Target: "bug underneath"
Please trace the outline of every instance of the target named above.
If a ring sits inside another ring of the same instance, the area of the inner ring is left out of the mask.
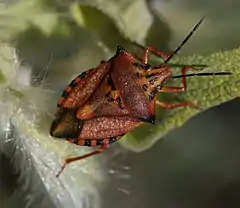
[[[177,76],[172,76],[171,68],[168,63],[194,33],[203,21],[203,17],[191,31],[187,37],[182,42],[172,53],[166,53],[159,50],[154,47],[146,47],[137,45],[145,51],[141,58],[136,55],[129,52],[120,46],[117,47],[116,54],[107,61],[103,61],[96,67],[80,74],[66,87],[58,101],[54,120],[51,126],[50,135],[57,138],[62,138],[77,145],[84,146],[100,146],[94,151],[84,155],[66,159],[61,169],[56,176],[58,177],[68,164],[78,160],[84,159],[102,152],[109,147],[110,144],[117,141],[127,133],[146,122],[153,124],[155,123],[155,107],[157,106],[169,109],[188,106],[195,108],[199,107],[190,101],[184,101],[177,103],[170,103],[157,99],[157,93],[179,93],[187,91],[187,83],[186,76],[230,75],[231,73],[227,72],[209,73],[202,73],[186,74],[190,70],[197,70],[191,66],[185,66],[181,68],[181,75]],[[151,52],[163,59],[163,63],[153,66],[149,64],[149,56]],[[182,78],[182,86],[168,86],[168,81],[174,78]]]

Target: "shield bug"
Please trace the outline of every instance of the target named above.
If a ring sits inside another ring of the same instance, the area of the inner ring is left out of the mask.
[[[195,69],[191,66],[184,66],[181,70],[182,75],[176,76],[172,76],[171,67],[167,64],[171,59],[189,39],[201,24],[204,18],[202,18],[196,25],[189,34],[176,49],[174,52],[167,54],[153,47],[148,47],[138,46],[144,49],[144,54],[142,59],[136,55],[130,53],[120,46],[117,47],[116,54],[107,61],[103,61],[96,67],[80,74],[67,86],[59,100],[57,106],[56,117],[52,124],[50,131],[51,136],[59,138],[63,138],[72,143],[82,146],[100,146],[98,149],[85,155],[71,158],[67,158],[57,176],[58,177],[67,164],[79,160],[98,154],[105,150],[110,144],[118,140],[128,132],[146,122],[153,124],[155,123],[155,106],[157,105],[169,109],[185,106],[198,107],[190,101],[186,101],[175,104],[168,103],[163,101],[157,100],[157,94],[165,92],[185,92],[187,88],[186,77],[195,75],[202,76],[214,75],[210,73],[186,74],[189,69]],[[164,59],[163,63],[154,67],[148,63],[150,52]],[[171,78],[182,78],[182,87],[168,86],[166,84]],[[215,75],[228,75],[231,73],[225,72],[220,72]]]

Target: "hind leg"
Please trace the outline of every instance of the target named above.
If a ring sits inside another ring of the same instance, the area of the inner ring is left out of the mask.
[[[101,153],[109,147],[109,144],[107,143],[105,144],[104,144],[101,146],[96,150],[84,155],[75,157],[67,158],[63,164],[60,170],[56,175],[56,177],[59,177],[60,175],[66,167],[69,164],[76,161],[84,159],[90,157],[94,155],[100,154]]]

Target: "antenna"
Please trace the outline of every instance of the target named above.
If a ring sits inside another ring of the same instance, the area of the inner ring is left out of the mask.
[[[169,57],[165,60],[163,64],[165,64],[169,62],[173,57],[173,56],[177,54],[180,50],[186,43],[195,32],[199,27],[202,23],[205,18],[205,16],[203,16],[191,31],[181,43]]]
[[[220,76],[227,75],[231,75],[234,73],[228,72],[214,72],[216,73],[212,72],[213,73],[209,72],[211,73],[195,73],[183,75],[178,75],[170,77],[173,79],[176,78],[188,77],[197,76],[215,76],[222,75]]]

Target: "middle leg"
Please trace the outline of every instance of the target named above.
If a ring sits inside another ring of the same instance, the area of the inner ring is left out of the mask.
[[[176,93],[181,92],[186,92],[187,88],[187,84],[186,73],[188,70],[199,70],[191,66],[186,66],[181,69],[182,81],[182,85],[181,87],[171,86],[162,86],[159,90],[158,88],[158,92],[164,92],[169,93],[178,92]]]
[[[190,101],[184,101],[177,103],[173,104],[173,103],[164,102],[160,101],[157,100],[156,103],[158,105],[161,107],[168,109],[172,109],[181,107],[185,107],[187,106],[192,107],[198,109],[199,109],[199,107]]]

